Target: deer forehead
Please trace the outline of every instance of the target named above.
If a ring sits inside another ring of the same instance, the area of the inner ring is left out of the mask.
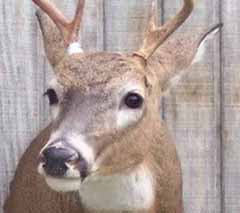
[[[96,85],[105,84],[109,83],[111,81],[115,83],[115,84],[120,81],[124,84],[127,79],[123,77],[127,77],[129,79],[130,75],[132,79],[138,80],[142,78],[144,73],[142,69],[130,58],[121,54],[113,53],[99,52],[101,53],[83,54],[75,54],[64,58],[55,69],[57,74],[57,78],[59,83],[66,87],[74,87],[72,86],[83,88],[92,87]],[[117,82],[112,80],[114,79],[118,79]]]

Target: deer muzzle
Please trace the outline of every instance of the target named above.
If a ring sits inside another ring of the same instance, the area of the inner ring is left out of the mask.
[[[43,150],[42,151],[39,156],[39,162],[43,172],[45,173],[45,175],[57,178],[80,178],[83,180],[88,174],[88,163],[82,156],[82,155],[69,145],[65,143],[57,141],[49,146],[48,146]]]

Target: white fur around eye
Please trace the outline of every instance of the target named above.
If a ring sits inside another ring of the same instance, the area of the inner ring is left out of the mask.
[[[119,129],[126,128],[131,125],[132,125],[141,119],[143,113],[144,107],[142,106],[141,108],[133,109],[129,108],[126,106],[121,106],[117,112],[116,113],[116,127]],[[121,91],[119,95],[121,98],[122,96],[121,100],[120,105],[125,105],[124,100],[127,94],[132,93],[136,93],[140,95],[143,99],[145,98],[145,94],[144,87],[140,86],[142,85],[136,82],[128,82]]]
[[[117,128],[119,128],[120,129],[125,128],[135,123],[141,118],[143,111],[143,109],[127,109],[125,108],[118,111],[116,117],[117,117],[116,120]]]
[[[58,115],[60,110],[58,105],[53,105],[55,106],[50,106],[51,115],[51,119],[54,120],[56,119]]]

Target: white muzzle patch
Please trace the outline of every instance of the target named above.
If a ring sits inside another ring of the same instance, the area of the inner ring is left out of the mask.
[[[45,179],[45,180],[49,187],[55,191],[63,192],[78,191],[82,182],[80,173],[82,172],[74,166],[70,164],[66,163],[68,169],[64,177],[59,178],[57,177],[53,177],[46,174],[43,167],[43,163],[40,163],[38,167],[38,171],[40,175],[42,175]],[[72,134],[68,136],[67,135],[65,136],[67,143],[77,151],[88,164],[89,166],[93,165],[94,157],[94,152],[92,148],[87,143],[84,136],[76,134]],[[53,133],[52,134],[49,141],[43,148],[40,153],[44,150],[50,146],[50,147],[54,147],[57,149],[65,146],[63,145],[61,141],[55,143],[53,142],[62,136],[61,131],[57,131]]]
[[[48,176],[46,177],[45,178],[46,182],[51,189],[58,192],[65,192],[78,191],[80,187],[81,183],[81,179],[59,179]]]

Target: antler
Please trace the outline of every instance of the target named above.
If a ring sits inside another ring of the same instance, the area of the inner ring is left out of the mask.
[[[74,19],[70,22],[68,20],[63,14],[61,11],[56,8],[57,7],[47,0],[32,0],[35,4],[39,6],[53,21],[56,25],[62,34],[65,45],[67,47],[72,43],[77,42],[80,28],[80,26],[83,14],[83,10],[85,2],[85,0],[79,0],[77,8]]]
[[[184,5],[180,11],[177,15],[162,26],[158,28],[155,23],[154,10],[155,5],[153,0],[151,13],[150,16],[150,20],[145,39],[144,39],[142,47],[138,51],[134,53],[134,56],[137,56],[142,58],[145,60],[147,60],[163,42],[186,20],[191,13],[193,9],[194,5],[194,0],[184,0]]]

